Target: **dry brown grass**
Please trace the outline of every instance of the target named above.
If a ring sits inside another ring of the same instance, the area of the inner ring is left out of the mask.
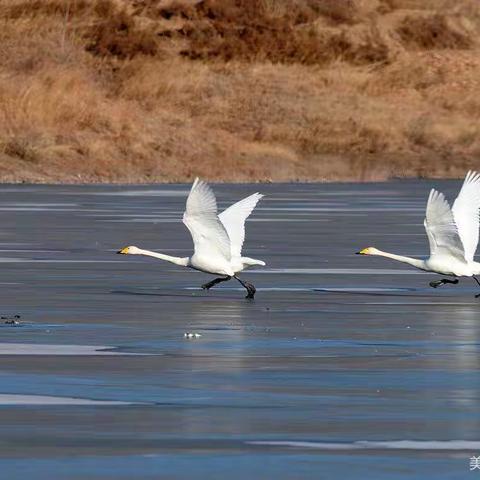
[[[190,180],[195,174],[215,180],[251,181],[322,180],[344,179],[371,180],[399,176],[460,176],[467,167],[480,167],[480,99],[480,4],[473,0],[13,0],[0,4],[0,160],[2,181],[88,182],[92,181],[137,182]]]

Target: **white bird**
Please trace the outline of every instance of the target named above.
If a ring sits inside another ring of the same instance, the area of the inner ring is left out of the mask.
[[[218,283],[230,280],[232,277],[239,281],[247,291],[247,298],[254,298],[256,290],[253,285],[240,279],[236,274],[253,265],[265,266],[265,262],[247,257],[243,257],[241,253],[245,235],[245,221],[251,213],[263,195],[256,193],[234,204],[218,215],[215,195],[209,186],[203,181],[196,178],[193,184],[186,203],[186,209],[183,216],[183,222],[191,233],[194,245],[194,254],[190,257],[175,257],[130,246],[124,248],[116,253],[144,255],[160,259],[182,266],[208,273],[222,276],[202,285],[202,289],[209,289]]]
[[[428,199],[424,224],[430,247],[430,255],[427,259],[423,260],[387,253],[371,247],[362,250],[357,254],[383,256],[412,266],[422,270],[452,277],[472,277],[480,285],[479,280],[474,276],[480,274],[480,263],[473,261],[479,238],[480,184],[480,175],[476,172],[468,171],[462,187],[451,209],[443,194],[434,189],[431,190]],[[459,279],[444,279],[430,282],[431,287],[436,288],[446,283],[457,284]]]

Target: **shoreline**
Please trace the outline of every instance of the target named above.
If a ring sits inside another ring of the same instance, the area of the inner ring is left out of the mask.
[[[341,154],[335,155],[321,154],[314,157],[296,158],[286,162],[284,158],[271,158],[263,161],[250,157],[243,159],[242,165],[238,165],[234,157],[197,160],[196,165],[190,165],[180,159],[171,160],[165,159],[119,160],[118,170],[112,169],[110,161],[107,168],[102,168],[102,158],[91,158],[80,160],[67,158],[62,162],[45,160],[38,163],[27,162],[0,155],[0,184],[92,185],[113,184],[111,185],[190,184],[197,176],[211,183],[246,184],[250,183],[267,184],[296,183],[364,183],[387,182],[391,180],[448,179],[463,179],[467,170],[480,170],[480,157],[473,156],[401,155],[357,155]]]
[[[330,184],[353,185],[384,184],[401,181],[409,182],[425,180],[426,181],[445,181],[449,180],[454,181],[461,181],[468,170],[466,170],[463,175],[446,177],[440,177],[436,176],[428,177],[405,177],[395,176],[384,179],[372,180],[358,180],[340,179],[318,180],[304,180],[276,181],[254,180],[249,181],[209,180],[208,176],[197,176],[213,185],[297,185]],[[160,181],[130,182],[94,181],[86,182],[62,181],[58,182],[40,181],[36,182],[18,181],[0,181],[0,186],[45,186],[49,187],[62,186],[87,186],[138,187],[178,185],[183,185],[190,186],[194,178],[182,181]]]

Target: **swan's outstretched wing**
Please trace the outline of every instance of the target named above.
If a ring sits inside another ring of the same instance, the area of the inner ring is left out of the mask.
[[[465,261],[463,245],[459,236],[452,211],[443,194],[433,189],[431,189],[427,204],[426,215],[424,223],[430,246],[430,255],[448,255],[453,256],[462,261]]]
[[[206,183],[196,178],[193,184],[186,203],[186,210],[183,216],[183,222],[187,227],[191,233],[194,245],[195,254],[206,258],[211,257],[220,256],[227,260],[231,258],[229,237],[223,225],[218,218],[216,199],[214,193]]]
[[[466,261],[473,261],[479,238],[479,221],[480,199],[480,175],[476,172],[469,171],[466,176],[465,180],[457,198],[454,203],[452,209],[453,214],[460,238],[464,248]]]
[[[263,195],[258,193],[256,193],[247,197],[232,205],[219,214],[219,218],[226,230],[230,239],[232,257],[241,256],[241,252],[245,236],[245,221],[251,213]]]

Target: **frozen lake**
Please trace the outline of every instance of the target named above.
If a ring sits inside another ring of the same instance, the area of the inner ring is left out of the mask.
[[[403,181],[384,184],[274,185],[214,185],[220,209],[257,190],[266,195],[247,224],[245,255],[267,261],[267,266],[240,275],[257,286],[255,302],[244,300],[244,289],[234,280],[204,292],[198,287],[213,277],[149,258],[115,255],[120,246],[133,245],[177,256],[191,255],[191,238],[181,219],[189,186],[0,186],[0,221],[1,315],[21,315],[20,325],[0,324],[0,477],[10,480],[207,479],[211,480],[270,479],[451,479],[480,477],[480,471],[469,471],[469,457],[480,456],[479,368],[480,348],[480,299],[473,298],[478,289],[470,278],[433,290],[427,283],[436,277],[387,260],[353,255],[367,245],[404,255],[421,256],[429,252],[422,223],[429,190],[434,184],[452,200],[462,182]],[[200,338],[184,339],[184,332],[199,332]]]

